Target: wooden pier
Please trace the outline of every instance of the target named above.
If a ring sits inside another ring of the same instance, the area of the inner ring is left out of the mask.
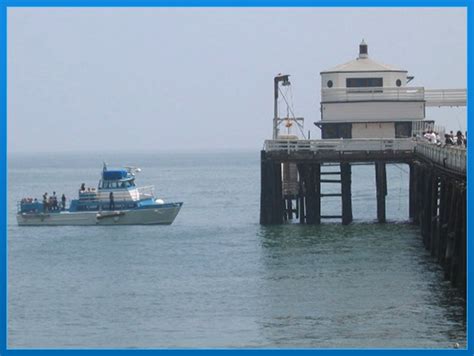
[[[265,142],[265,149],[261,151],[261,207],[260,224],[281,224],[295,213],[301,223],[312,224],[317,224],[326,219],[340,219],[344,225],[353,221],[352,206],[352,182],[351,163],[375,163],[377,207],[377,217],[379,222],[385,222],[385,199],[387,194],[386,173],[386,163],[401,163],[412,164],[414,152],[414,142],[406,139],[364,139],[360,140],[270,140]],[[283,165],[296,165],[298,173],[296,184],[299,188],[297,194],[286,196],[282,190],[282,177],[281,173]],[[321,216],[321,208],[322,200],[326,197],[341,197],[341,215]],[[321,183],[331,183],[340,185],[340,193],[326,193],[321,190]]]
[[[447,278],[464,292],[466,288],[466,150],[462,148],[439,147],[426,142],[409,139],[327,139],[325,140],[267,140],[261,154],[261,199],[260,224],[282,224],[295,218],[304,224],[319,224],[328,219],[339,219],[342,224],[349,224],[353,221],[352,204],[352,183],[351,164],[365,163],[374,165],[375,185],[374,190],[377,203],[377,221],[384,224],[387,220],[386,211],[387,181],[386,165],[393,163],[409,165],[409,217],[413,223],[420,226],[424,245],[443,267]],[[341,197],[341,215],[321,215],[321,207],[326,197]],[[321,191],[322,183],[329,183],[341,186],[338,193]],[[298,175],[292,176],[281,172],[292,167],[296,167]],[[294,192],[281,188],[284,186],[295,186]]]

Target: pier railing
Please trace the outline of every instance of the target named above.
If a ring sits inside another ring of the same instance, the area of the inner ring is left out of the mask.
[[[462,147],[454,146],[443,146],[443,147],[434,145],[427,142],[418,141],[415,147],[415,152],[419,155],[424,157],[434,163],[438,165],[446,168],[455,172],[465,174],[466,172],[466,149]]]
[[[385,151],[389,150],[400,151],[414,151],[415,142],[411,139],[323,139],[319,140],[266,140],[264,144],[264,151],[287,151],[288,153],[297,151],[300,152],[310,152],[333,151],[338,152],[361,151]]]
[[[465,106],[467,97],[467,89],[426,89],[423,87],[365,87],[363,88],[334,88],[321,90],[321,102],[325,103],[330,102],[345,102],[368,101],[425,101],[426,106]]]
[[[426,106],[466,106],[467,94],[467,89],[425,89],[425,96]]]
[[[371,101],[425,101],[424,87],[368,87],[366,88],[346,88],[324,89],[321,90],[321,102],[336,102]]]
[[[439,146],[420,139],[418,140],[403,138],[405,139],[330,139],[308,140],[266,140],[263,149],[268,152],[286,152],[290,154],[294,152],[312,152],[316,153],[333,152],[384,152],[388,151],[399,152],[412,152],[440,166],[462,174],[466,174],[466,150],[464,147],[452,146]]]

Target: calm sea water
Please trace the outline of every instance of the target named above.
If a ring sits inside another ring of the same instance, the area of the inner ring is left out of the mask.
[[[465,346],[466,330],[464,302],[443,278],[442,270],[423,248],[418,228],[407,223],[407,166],[388,167],[387,217],[393,222],[381,226],[373,222],[376,216],[374,166],[353,166],[353,205],[355,222],[349,226],[332,223],[316,226],[289,225],[266,227],[259,226],[259,151],[215,154],[195,153],[120,154],[86,155],[14,155],[9,157],[8,240],[8,347],[13,348],[173,348],[177,347],[286,348],[364,348],[384,347],[448,348],[457,342]],[[16,202],[23,196],[41,196],[45,191],[74,196],[82,182],[92,187],[98,182],[103,159],[111,165],[136,165],[143,169],[136,181],[142,185],[155,184],[158,195],[168,200],[184,201],[183,208],[172,226],[82,227],[18,227],[15,220]],[[324,198],[323,214],[338,214],[338,198]],[[327,193],[335,187],[323,186]]]

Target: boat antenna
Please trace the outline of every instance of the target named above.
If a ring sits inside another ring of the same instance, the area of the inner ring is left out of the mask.
[[[126,166],[123,168],[127,169],[127,170],[130,174],[135,175],[135,173],[140,172],[141,172],[141,169],[137,167],[131,166]]]

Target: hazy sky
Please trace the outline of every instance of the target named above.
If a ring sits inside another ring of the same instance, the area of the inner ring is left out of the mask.
[[[466,11],[461,8],[118,8],[9,8],[8,14],[8,151],[46,151],[161,150],[260,149],[265,138],[271,138],[273,109],[273,76],[279,72],[291,74],[293,101],[296,115],[305,117],[305,131],[311,130],[312,138],[319,136],[319,130],[312,123],[319,120],[320,71],[355,58],[362,38],[368,43],[370,58],[407,70],[415,79],[411,85],[429,88],[465,88],[467,84]],[[449,130],[465,129],[466,108],[427,109],[427,118],[435,119]]]

